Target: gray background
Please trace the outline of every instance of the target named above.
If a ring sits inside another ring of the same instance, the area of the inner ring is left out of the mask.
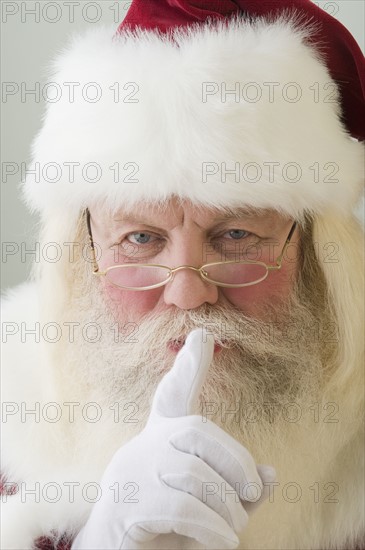
[[[47,75],[47,65],[57,51],[64,45],[71,34],[96,25],[111,25],[117,27],[132,2],[125,0],[100,0],[96,2],[80,0],[62,1],[2,1],[1,3],[1,29],[2,33],[1,74],[2,83],[14,82],[20,85],[23,81],[30,88],[37,82],[44,83]],[[2,243],[1,286],[3,290],[18,284],[26,279],[34,255],[25,253],[33,248],[38,218],[29,214],[21,201],[18,184],[19,179],[11,176],[6,183],[2,177],[1,190],[1,236]],[[31,141],[41,125],[41,118],[44,108],[44,101],[35,101],[34,96],[28,96],[23,103],[19,92],[1,103],[1,162],[14,162],[18,164],[29,161]],[[365,0],[339,0],[335,2],[321,0],[314,2],[337,18],[347,27],[364,51]],[[6,255],[10,248],[19,250],[15,255]],[[36,10],[36,15],[29,12]]]

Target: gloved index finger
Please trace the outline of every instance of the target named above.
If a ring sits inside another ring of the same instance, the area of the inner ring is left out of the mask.
[[[185,416],[193,414],[212,359],[214,351],[214,337],[203,328],[199,328],[191,332],[187,338],[184,346],[178,353],[173,366],[161,381],[156,391],[153,402],[151,414],[155,414],[166,417],[176,417]]]

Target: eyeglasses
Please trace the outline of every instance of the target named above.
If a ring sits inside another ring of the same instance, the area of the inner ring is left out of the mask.
[[[203,280],[220,287],[231,288],[239,288],[257,284],[266,279],[270,271],[281,270],[283,257],[296,227],[296,222],[294,222],[281,252],[277,258],[274,265],[268,265],[264,262],[248,261],[224,261],[205,264],[199,268],[187,265],[170,268],[166,266],[155,264],[142,264],[130,263],[108,267],[105,271],[100,271],[96,257],[90,221],[90,212],[86,208],[85,213],[87,226],[90,242],[94,267],[93,274],[97,276],[104,276],[110,284],[125,290],[140,291],[153,289],[164,286],[173,279],[175,273],[184,269],[188,269],[197,272]]]

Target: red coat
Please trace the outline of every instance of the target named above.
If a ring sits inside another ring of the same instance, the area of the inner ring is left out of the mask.
[[[34,543],[34,550],[71,550],[72,540],[64,534],[58,541],[56,544],[56,535],[54,539],[50,537],[41,537],[37,539]],[[1,476],[0,479],[0,495],[5,495],[10,496],[16,493],[16,485],[10,487],[4,483],[7,481]]]

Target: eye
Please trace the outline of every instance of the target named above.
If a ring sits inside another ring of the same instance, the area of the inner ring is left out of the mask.
[[[134,244],[141,244],[139,245],[147,244],[151,244],[158,239],[154,236],[146,232],[135,232],[137,233],[132,233],[126,236],[126,239],[130,242]]]
[[[229,235],[229,239],[230,238],[234,240],[238,240],[243,239],[249,236],[251,234],[248,231],[239,229],[232,229],[224,234],[223,236],[227,238],[226,236]]]

